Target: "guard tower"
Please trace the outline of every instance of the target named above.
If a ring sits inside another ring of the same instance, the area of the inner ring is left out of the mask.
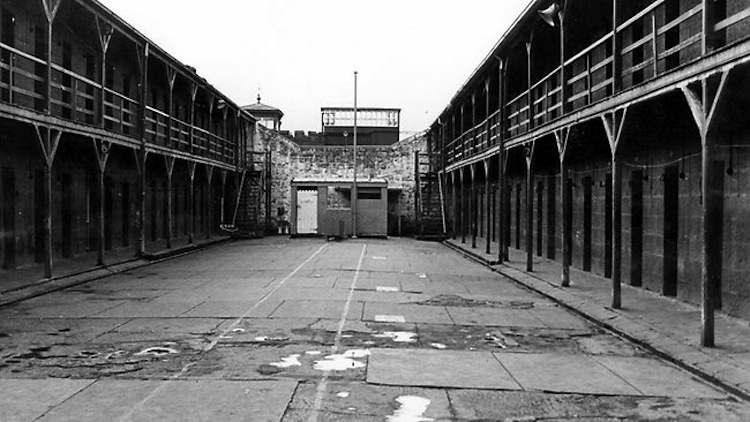
[[[394,144],[399,140],[400,124],[400,109],[390,108],[357,108],[358,144],[362,146],[375,145],[381,146]],[[351,145],[353,141],[354,113],[354,108],[326,107],[321,109],[321,116],[322,136],[324,145]]]

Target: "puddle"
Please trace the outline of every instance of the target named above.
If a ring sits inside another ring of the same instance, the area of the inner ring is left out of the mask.
[[[231,331],[233,333],[244,333],[245,331],[245,329],[241,328],[236,328]]]
[[[435,420],[431,418],[427,418],[423,416],[431,402],[430,400],[422,397],[414,396],[401,396],[396,398],[396,402],[401,406],[395,410],[394,414],[385,418],[389,422],[429,422]]]
[[[413,343],[417,341],[417,334],[413,332],[384,332],[381,334],[374,335],[374,337],[379,338],[391,338],[394,342],[401,343]]]
[[[385,286],[377,286],[376,289],[377,292],[382,292],[391,293],[398,292],[401,290],[397,287]]]
[[[352,349],[354,350],[349,350],[342,354],[335,354],[327,356],[322,360],[315,361],[314,365],[314,369],[322,371],[344,371],[352,369],[356,369],[365,367],[365,363],[354,359],[360,359],[370,355],[370,351],[363,349]]]
[[[372,259],[375,260],[385,260],[388,258],[381,256],[373,256]]]
[[[178,351],[174,349],[166,347],[153,347],[142,350],[134,355],[136,356],[143,356],[147,355],[158,356],[162,356],[170,354],[178,354]]]
[[[289,356],[281,358],[281,362],[273,362],[268,365],[278,368],[287,368],[295,366],[302,366],[299,360],[300,354],[293,354]]]
[[[337,397],[342,398],[348,398],[350,394],[349,392],[340,392],[336,394]]]
[[[392,323],[405,323],[406,321],[404,316],[398,315],[375,315],[375,319],[374,317],[375,322]]]
[[[441,350],[446,349],[447,347],[446,345],[439,343],[431,343],[430,346],[436,349]]]
[[[421,279],[426,279],[427,277],[428,276],[424,273],[418,273],[417,276]]]
[[[308,355],[319,355],[323,353],[319,351],[318,351],[306,351],[305,354]]]

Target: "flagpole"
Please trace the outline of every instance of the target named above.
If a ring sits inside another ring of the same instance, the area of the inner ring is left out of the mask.
[[[357,239],[357,225],[358,203],[357,170],[357,149],[358,145],[357,120],[357,115],[358,111],[357,106],[357,84],[358,72],[354,70],[354,100],[353,145],[353,177],[352,200],[352,238]]]

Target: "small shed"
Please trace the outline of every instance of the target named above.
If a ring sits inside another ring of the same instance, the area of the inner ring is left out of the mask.
[[[291,208],[292,236],[314,235],[347,237],[352,235],[352,201],[351,194],[353,186],[353,179],[294,179],[291,183]],[[358,236],[386,237],[388,232],[388,185],[386,180],[380,179],[357,180],[357,232]]]

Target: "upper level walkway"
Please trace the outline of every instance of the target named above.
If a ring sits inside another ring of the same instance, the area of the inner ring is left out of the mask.
[[[745,402],[565,309],[546,298],[440,245],[403,239],[335,242],[275,238],[231,243],[0,308],[0,385],[5,393],[0,399],[0,419],[6,421],[51,420],[251,420],[255,421],[402,420],[466,421],[529,418],[646,420],[748,420],[750,409]]]

